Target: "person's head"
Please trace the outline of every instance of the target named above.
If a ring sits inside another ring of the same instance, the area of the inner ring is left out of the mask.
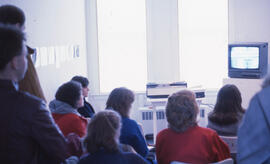
[[[82,87],[82,93],[84,97],[88,97],[89,87],[88,89],[89,82],[87,78],[82,76],[75,76],[70,80],[74,81],[78,81],[77,82],[81,83]]]
[[[118,146],[120,134],[121,124],[121,119],[120,115],[116,112],[111,110],[104,110],[94,115],[89,124],[87,130],[87,134],[85,138],[84,142],[89,153],[93,153],[97,152],[100,148],[104,148],[106,150],[111,152],[115,152],[118,151]]]
[[[2,76],[6,76],[3,78],[6,78],[10,80],[17,81],[21,80],[24,76],[27,69],[27,51],[25,43],[25,38],[24,33],[20,30],[13,26],[9,25],[0,24],[0,73],[2,73]]]
[[[77,109],[78,108],[83,106],[83,102],[82,89],[81,84],[77,82],[73,81],[68,81],[70,82],[65,83],[59,87],[55,95],[56,100],[58,100],[66,103],[72,106],[72,107]]]
[[[171,95],[168,99],[168,101],[166,107],[166,115],[168,123],[169,128],[176,132],[183,132],[187,130],[189,128],[196,125],[197,123],[196,119],[199,111],[197,103],[195,98],[195,94],[192,92],[188,90],[182,90]]]
[[[25,20],[25,16],[23,11],[19,8],[15,6],[11,5],[4,5],[0,6],[0,22],[4,24],[8,24],[15,25],[22,30],[24,30]]]
[[[241,112],[243,111],[242,104],[241,106],[242,101],[241,94],[239,90],[235,85],[231,84],[226,84],[228,85],[224,85],[219,91],[217,96],[217,100],[214,108],[214,112],[226,114],[226,113],[231,114]]]
[[[118,88],[115,88],[110,94],[106,103],[106,109],[112,109],[118,112],[121,116],[125,117],[129,117],[129,115],[130,109],[134,100],[134,93],[130,90],[126,88],[122,87]]]

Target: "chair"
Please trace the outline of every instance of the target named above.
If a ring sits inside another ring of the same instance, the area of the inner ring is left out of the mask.
[[[173,161],[169,164],[188,164],[188,163],[176,161]]]
[[[232,158],[227,158],[229,159],[225,159],[225,160],[213,163],[210,164],[233,164],[234,163]],[[188,163],[176,161],[173,161],[169,164],[188,164]]]
[[[234,164],[234,160],[231,158],[227,158],[229,159],[225,159],[225,160],[213,163],[211,164]]]
[[[228,146],[230,150],[231,155],[232,154],[236,154],[237,152],[237,136],[220,136],[220,137]]]

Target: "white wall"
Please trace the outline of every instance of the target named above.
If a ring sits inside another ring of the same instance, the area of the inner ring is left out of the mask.
[[[32,47],[62,46],[69,45],[80,45],[80,58],[75,59],[61,64],[59,68],[54,65],[50,65],[37,68],[42,87],[48,102],[53,99],[57,88],[63,83],[71,79],[75,75],[87,75],[86,61],[86,57],[85,24],[85,0],[39,0],[35,1],[31,0],[1,0],[0,5],[5,4],[12,4],[17,6],[22,9],[25,13],[26,17],[26,22],[27,44]]]
[[[90,88],[92,93],[99,94],[99,77],[97,33],[96,16],[96,0],[40,0],[36,1],[30,0],[1,0],[0,5],[9,3],[17,5],[25,11],[27,19],[26,26],[26,30],[28,38],[28,44],[33,47],[62,45],[73,44],[80,44],[82,58],[64,64],[58,69],[53,66],[44,67],[38,69],[40,79],[48,100],[52,99],[56,89],[60,84],[68,80],[75,74],[88,75],[90,82]],[[148,81],[165,82],[175,81],[179,80],[178,33],[178,25],[177,0],[146,0],[147,12],[147,30],[148,66]],[[255,41],[270,42],[270,0],[229,0],[229,42],[257,42]],[[91,96],[89,100],[94,102],[94,106],[99,110],[104,108],[107,95]],[[136,110],[145,103],[145,96],[139,93],[133,107],[133,117],[138,118]],[[86,40],[87,42],[87,49],[88,59],[85,54]],[[214,102],[214,95],[211,96]]]
[[[268,0],[229,0],[229,43],[238,42],[270,42],[270,1]],[[269,50],[268,52],[268,56],[269,56],[270,52]],[[268,57],[268,62],[269,60],[270,62],[270,57]]]
[[[146,5],[147,43],[147,62],[148,82],[160,82],[162,83],[179,81],[180,79],[179,73],[178,38],[178,23],[177,0],[146,0]],[[99,79],[98,70],[99,72],[98,59],[97,27],[96,22],[97,22],[96,7],[96,0],[86,0],[87,36],[87,51],[89,56],[88,63],[88,75],[91,80],[90,88],[94,94],[99,94],[100,91],[99,86]]]
[[[180,80],[179,54],[178,24],[178,0],[146,0],[146,7],[147,15],[146,13],[147,33],[147,55],[148,63],[147,61],[148,73],[148,82],[155,82],[162,83],[171,82],[175,82]]]
[[[229,43],[240,42],[270,42],[270,0],[229,0]],[[229,83],[237,85],[241,92],[243,101],[242,106],[247,109],[250,100],[256,92],[260,90],[260,86],[262,79],[224,79],[224,85]],[[268,64],[270,59],[269,53],[270,55],[270,48],[268,51]],[[268,71],[270,66],[268,65]]]

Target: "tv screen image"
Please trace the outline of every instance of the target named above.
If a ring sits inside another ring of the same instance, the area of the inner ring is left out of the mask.
[[[241,69],[258,69],[259,67],[259,48],[257,47],[233,47],[231,50],[231,66],[232,68]]]
[[[228,74],[230,78],[262,78],[267,74],[268,64],[268,43],[266,42],[251,42],[249,43],[239,43],[229,44],[228,47]]]

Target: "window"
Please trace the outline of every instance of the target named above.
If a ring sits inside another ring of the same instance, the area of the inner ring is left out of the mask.
[[[187,81],[189,87],[200,85],[206,88],[219,88],[222,83],[222,79],[226,77],[227,69],[227,57],[228,35],[228,4],[227,0],[180,0],[178,1],[179,23],[179,41],[180,63],[180,79]]]
[[[146,44],[146,21],[145,0],[97,0],[97,5],[98,38],[99,55],[100,85],[100,93],[109,92],[116,87],[124,86],[136,91],[144,91],[146,86],[147,78],[147,67]]]

